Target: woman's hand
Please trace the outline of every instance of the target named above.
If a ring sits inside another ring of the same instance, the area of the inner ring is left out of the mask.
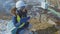
[[[20,22],[23,23],[21,22],[25,22],[29,21],[30,17],[24,17],[26,18],[21,18]]]

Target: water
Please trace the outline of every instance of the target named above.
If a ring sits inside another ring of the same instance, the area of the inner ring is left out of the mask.
[[[8,22],[9,21],[5,20],[0,19],[0,34],[6,34],[7,32],[7,28],[6,27]]]

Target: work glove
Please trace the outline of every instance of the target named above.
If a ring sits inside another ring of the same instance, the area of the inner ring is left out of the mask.
[[[25,18],[21,18],[20,23],[24,23],[28,21],[30,18],[31,17],[23,17]]]

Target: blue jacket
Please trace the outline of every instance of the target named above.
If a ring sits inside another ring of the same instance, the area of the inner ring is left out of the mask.
[[[18,17],[14,16],[13,15],[12,21],[13,19],[13,25],[14,23],[15,27],[19,27],[22,23],[25,23],[26,25],[27,20],[31,19],[30,18],[30,17],[21,18],[20,23],[18,23],[16,18]]]

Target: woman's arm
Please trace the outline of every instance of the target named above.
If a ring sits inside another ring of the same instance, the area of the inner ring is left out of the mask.
[[[14,27],[19,27],[20,25],[20,23],[18,23],[16,17],[14,15],[12,19],[14,25],[16,26]]]

